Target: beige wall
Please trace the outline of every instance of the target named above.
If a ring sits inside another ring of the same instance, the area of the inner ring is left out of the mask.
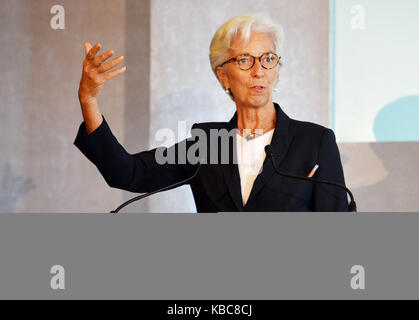
[[[0,212],[107,212],[134,194],[109,188],[97,170],[72,144],[82,118],[77,97],[77,91],[83,57],[83,41],[100,41],[105,49],[113,48],[117,55],[125,55],[127,68],[125,75],[106,84],[99,100],[103,112],[116,136],[129,152],[134,153],[157,145],[154,136],[159,128],[171,128],[177,132],[178,121],[186,121],[188,130],[194,122],[209,121],[228,121],[234,113],[234,105],[221,89],[210,68],[208,57],[208,47],[213,34],[222,23],[233,16],[250,12],[267,12],[284,27],[286,40],[282,54],[285,64],[281,70],[279,92],[275,94],[275,99],[291,117],[329,126],[329,0],[202,1],[198,0],[60,0],[66,11],[66,29],[54,31],[49,26],[51,6],[57,1],[3,0],[0,9],[0,67],[2,71],[0,79]],[[413,170],[418,160],[419,143],[356,144],[340,144],[347,183],[354,190],[360,211],[417,211],[419,206],[417,170]],[[195,208],[189,188],[183,187],[154,197],[131,207],[126,211],[161,211],[194,212]]]

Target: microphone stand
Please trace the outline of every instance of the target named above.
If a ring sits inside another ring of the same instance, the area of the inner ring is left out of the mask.
[[[173,184],[154,191],[137,196],[125,202],[117,208],[109,213],[111,213],[117,214],[120,210],[133,202],[137,201],[152,195],[156,193],[164,191],[175,187],[183,184],[194,178],[198,173],[201,167],[201,163],[199,161],[198,163],[198,167],[192,176],[179,182]]]

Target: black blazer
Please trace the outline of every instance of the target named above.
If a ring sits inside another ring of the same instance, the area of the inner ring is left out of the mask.
[[[208,163],[202,164],[197,176],[189,182],[198,212],[273,211],[348,211],[348,202],[346,192],[336,187],[282,177],[275,172],[270,160],[266,156],[261,172],[255,181],[247,203],[243,207],[238,166],[232,161],[236,143],[229,141],[230,161],[226,164],[210,164],[210,151],[207,155]],[[103,119],[103,124],[88,136],[83,122],[81,125],[74,143],[88,159],[95,164],[105,179],[109,186],[133,192],[150,192],[185,179],[193,175],[198,165],[188,164],[158,164],[154,157],[157,148],[131,155],[120,145],[112,133],[105,119]],[[344,176],[339,153],[333,131],[316,124],[290,119],[282,110],[278,104],[274,104],[277,114],[277,121],[271,143],[277,166],[281,171],[296,175],[307,176],[316,163],[320,166],[314,177],[344,184]],[[191,131],[193,136],[194,129],[204,130],[209,138],[209,129],[237,129],[237,111],[229,122],[214,122],[194,124]],[[187,150],[196,140],[184,140],[165,150],[178,152],[180,144],[185,143]]]

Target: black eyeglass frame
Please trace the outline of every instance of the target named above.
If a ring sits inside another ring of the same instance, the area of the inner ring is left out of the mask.
[[[252,69],[255,64],[257,58],[264,69],[270,70],[274,68],[279,64],[280,64],[281,56],[275,53],[271,52],[268,52],[263,54],[259,57],[256,57],[249,54],[241,54],[226,61],[219,66],[222,67],[226,64],[232,61],[235,61],[241,70],[246,71]],[[277,61],[276,65],[271,68],[266,68],[262,63],[262,57],[269,54],[271,54],[277,57],[278,61]],[[240,56],[246,56],[251,57],[253,58],[253,62],[251,66],[250,67],[246,69],[242,69],[237,61]]]

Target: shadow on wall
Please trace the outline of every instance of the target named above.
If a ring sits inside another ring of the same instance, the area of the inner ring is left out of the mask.
[[[373,129],[377,142],[371,143],[350,143],[340,144],[342,161],[345,167],[345,172],[350,175],[347,180],[357,199],[359,211],[412,212],[417,212],[419,208],[419,202],[417,182],[419,178],[419,127],[416,122],[419,117],[419,96],[407,96],[398,99],[384,106],[376,116]]]
[[[31,191],[36,189],[36,185],[33,183],[31,178],[25,178],[24,176],[20,176],[13,173],[12,170],[11,164],[8,162],[3,165],[3,175],[1,179],[0,188],[0,212],[7,213],[16,212],[16,207],[20,199],[21,199],[27,194]]]
[[[396,100],[383,107],[378,113],[375,119],[373,128],[377,143],[378,142],[401,141],[419,141],[419,128],[418,124],[419,114],[419,96],[407,96]]]
[[[351,173],[351,182],[355,194],[358,198],[359,209],[363,211],[408,212],[417,212],[419,208],[419,200],[417,188],[417,181],[419,181],[419,127],[416,122],[419,117],[419,96],[407,96],[398,99],[384,106],[378,113],[375,119],[373,130],[376,139],[376,143],[358,144],[351,144],[343,145],[348,159],[344,157],[344,163]]]

